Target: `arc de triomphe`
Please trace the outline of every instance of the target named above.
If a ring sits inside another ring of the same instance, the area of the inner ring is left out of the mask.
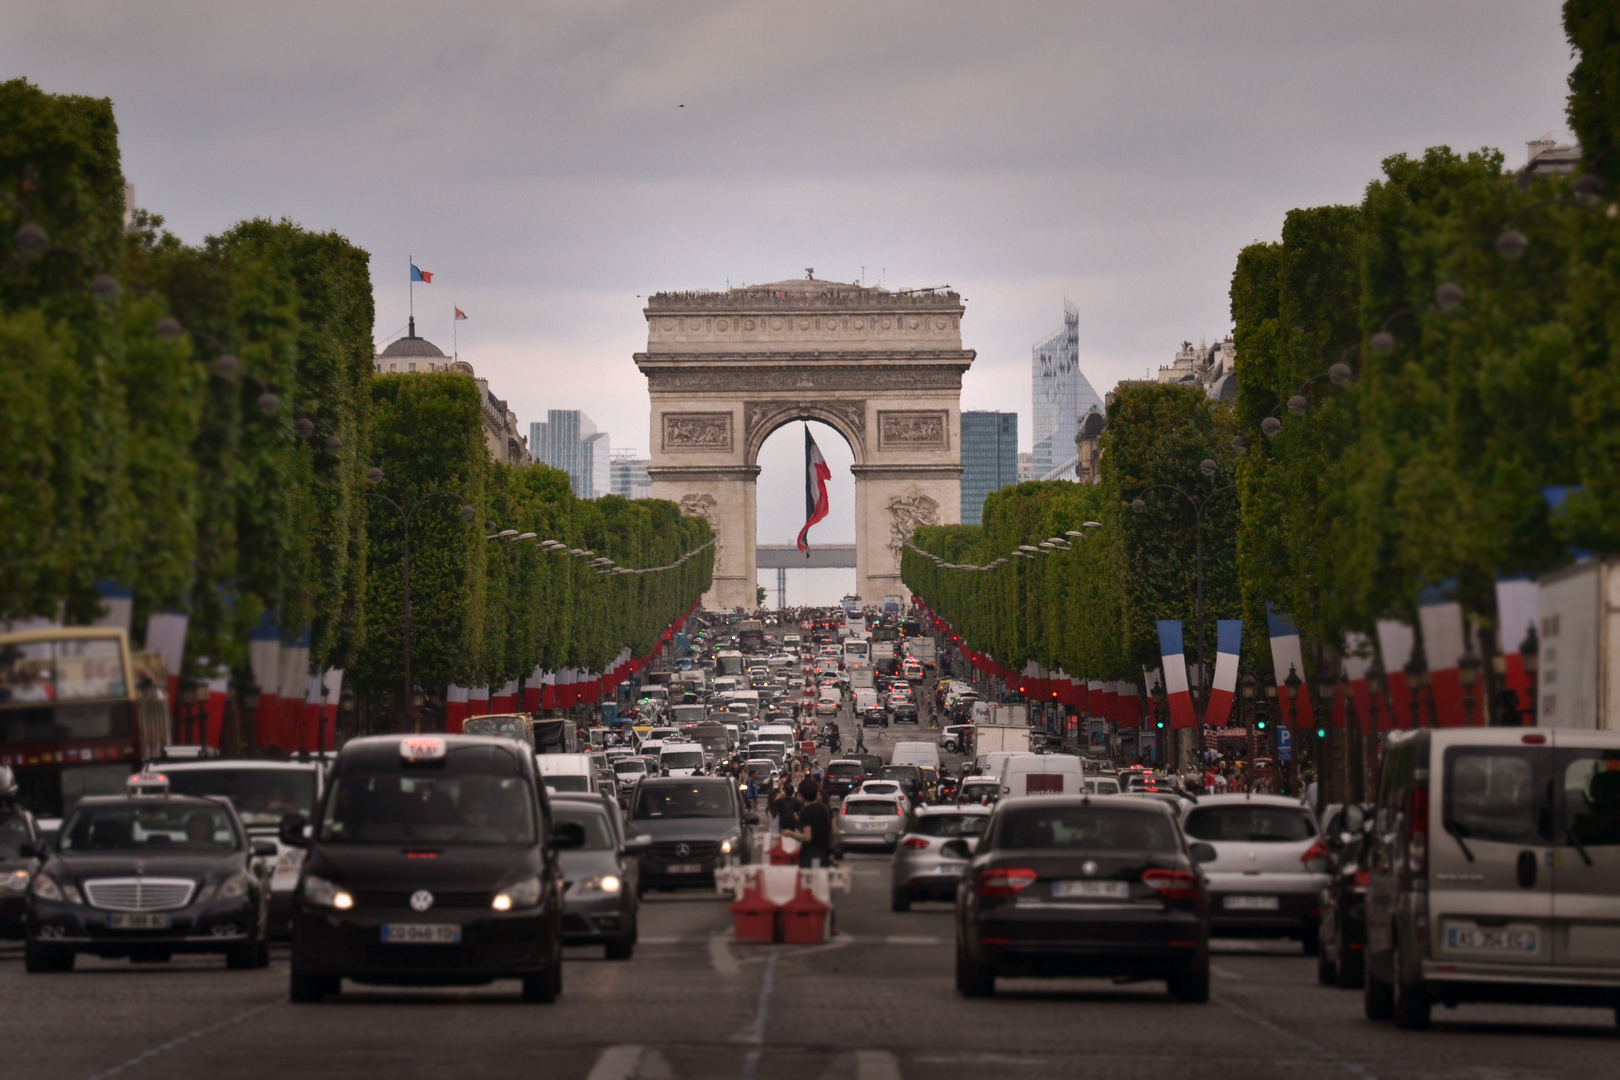
[[[715,528],[719,543],[713,588],[704,605],[717,609],[756,608],[756,485],[759,450],[772,431],[798,420],[817,420],[837,429],[853,450],[856,499],[856,588],[869,603],[886,594],[907,594],[898,577],[902,543],[917,525],[960,521],[960,385],[976,353],[962,348],[960,326],[965,307],[954,291],[890,291],[808,278],[713,292],[667,292],[652,296],[647,304],[648,346],[633,358],[648,380],[651,399],[650,475],[653,496],[677,502],[685,513],[706,517]]]

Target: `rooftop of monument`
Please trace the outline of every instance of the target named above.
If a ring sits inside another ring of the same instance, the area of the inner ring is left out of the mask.
[[[721,290],[666,291],[648,296],[647,313],[700,309],[723,311],[825,309],[962,309],[959,294],[947,287],[890,291],[880,287],[807,278],[800,278],[768,283],[747,285]]]

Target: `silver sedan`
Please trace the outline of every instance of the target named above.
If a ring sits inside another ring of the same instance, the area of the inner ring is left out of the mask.
[[[946,851],[946,845],[953,840],[963,840],[970,856],[988,823],[992,807],[980,805],[920,806],[914,813],[894,852],[891,865],[892,909],[897,912],[909,911],[912,902],[922,900],[954,900],[958,882],[969,862],[961,852]]]
[[[893,852],[901,836],[906,818],[906,799],[902,795],[870,794],[863,791],[849,796],[843,801],[838,822],[839,841],[846,850],[878,848]]]

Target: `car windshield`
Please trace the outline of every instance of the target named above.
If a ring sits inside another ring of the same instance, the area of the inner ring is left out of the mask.
[[[225,852],[238,850],[239,842],[229,816],[224,809],[193,803],[175,802],[149,805],[79,806],[61,832],[60,845],[62,852],[135,851],[149,853],[166,851]]]
[[[542,778],[544,784],[549,790],[559,792],[587,792],[591,790],[589,777],[582,774],[567,774],[563,775],[547,775]]]
[[[381,773],[351,773],[338,777],[328,798],[320,838],[325,843],[399,843],[411,841],[463,844],[533,844],[535,837],[535,797],[527,781],[520,777],[487,775],[429,775],[389,772]]]
[[[1007,808],[995,838],[995,847],[1013,849],[1047,849],[1145,852],[1173,852],[1179,848],[1174,823],[1164,814],[1094,806]]]
[[[558,800],[551,805],[555,823],[575,823],[581,826],[585,834],[585,841],[582,847],[586,850],[613,850],[616,846],[611,825],[604,811],[589,807],[572,805],[565,800]]]
[[[851,799],[844,804],[845,813],[850,816],[887,817],[899,816],[898,803],[891,800],[867,799]]]
[[[1185,830],[1189,836],[1202,841],[1292,842],[1309,839],[1317,833],[1310,815],[1304,808],[1250,803],[1242,803],[1196,808],[1186,819]]]
[[[662,767],[673,769],[692,769],[701,768],[703,764],[703,754],[699,751],[680,751],[678,752],[664,752],[661,756],[660,760]]]
[[[898,782],[920,782],[920,771],[916,766],[897,765],[883,766],[878,775],[883,779]]]
[[[170,789],[174,794],[221,796],[229,798],[244,823],[249,826],[276,826],[287,813],[310,816],[315,801],[316,775],[314,769],[290,768],[235,768],[222,766],[199,769],[180,769],[169,772]]]
[[[649,784],[645,781],[639,788],[632,817],[637,820],[661,820],[687,818],[720,818],[732,816],[736,813],[731,800],[729,781],[686,784]]]
[[[13,812],[0,819],[0,860],[12,860],[20,857],[20,846],[34,839],[29,829],[26,818],[21,812]]]
[[[833,762],[826,767],[825,774],[829,776],[842,777],[855,777],[863,774],[864,768],[858,763]]]
[[[918,818],[911,831],[919,835],[939,837],[955,837],[978,836],[984,832],[989,820],[989,814],[933,814]]]
[[[616,773],[621,775],[634,774],[644,774],[647,770],[646,762],[639,760],[622,760],[614,762],[613,768]]]

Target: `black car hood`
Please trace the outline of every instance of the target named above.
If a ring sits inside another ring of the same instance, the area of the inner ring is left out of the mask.
[[[425,887],[469,891],[494,890],[525,868],[537,873],[540,867],[538,850],[526,847],[501,845],[406,849],[397,845],[367,845],[321,845],[312,849],[306,863],[307,871],[355,889],[412,890]]]
[[[741,826],[737,819],[731,818],[688,817],[680,818],[636,819],[629,822],[627,826],[628,833],[633,836],[647,836],[656,840],[673,839],[698,840],[723,840],[738,833]]]
[[[52,876],[69,882],[109,877],[128,877],[133,876],[186,878],[199,879],[222,869],[242,866],[242,852],[227,852],[208,854],[179,852],[160,855],[130,853],[101,853],[80,855],[55,853],[47,868]]]

